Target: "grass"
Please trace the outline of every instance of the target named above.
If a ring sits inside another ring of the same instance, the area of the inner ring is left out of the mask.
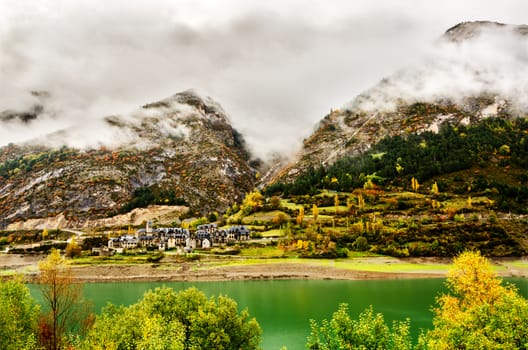
[[[283,257],[284,255],[284,250],[280,249],[276,247],[256,247],[254,248],[243,248],[241,251],[240,256],[254,257],[271,258]]]
[[[524,268],[528,269],[528,262],[526,261],[512,261],[505,264],[507,265],[518,268]]]
[[[118,264],[139,264],[150,263],[146,260],[154,254],[128,255],[116,254],[108,257],[93,256],[89,256],[81,257],[69,260],[71,265],[95,265]]]
[[[279,210],[273,210],[275,211],[263,212],[259,212],[251,214],[247,216],[242,219],[242,223],[246,224],[247,223],[252,223],[256,221],[260,221],[262,222],[267,221],[271,221],[278,213],[282,213],[286,216],[287,220],[291,220],[291,217],[287,214]]]
[[[277,264],[282,263],[302,265],[316,265],[335,268],[370,272],[403,273],[436,272],[445,273],[453,266],[450,264],[417,264],[401,262],[395,258],[385,257],[378,257],[382,261],[376,262],[376,257],[369,256],[370,261],[361,261],[356,258],[352,258],[340,260],[324,259],[306,259],[294,257],[286,258],[268,256],[263,258],[252,258],[215,262],[203,267],[207,269],[224,266],[241,266],[259,264]],[[366,257],[365,253],[359,253],[360,257]],[[387,259],[394,259],[394,263],[393,261],[387,262]],[[497,269],[501,269],[501,267],[496,266]],[[271,249],[268,253],[271,254]]]
[[[382,263],[359,262],[351,260],[335,261],[335,267],[339,268],[372,272],[386,272],[395,273],[404,272],[408,273],[413,272],[432,272],[437,271],[442,272],[446,272],[453,266],[449,264],[417,264],[396,262]]]
[[[319,213],[322,214],[322,213],[326,214],[335,215],[336,212],[335,207],[336,206],[330,206],[326,207],[319,207]],[[348,207],[346,206],[340,205],[336,208],[338,208],[338,213],[342,213],[347,211],[348,209]]]
[[[285,235],[284,230],[278,229],[270,229],[272,230],[264,231],[259,233],[263,238],[276,237],[281,237]]]
[[[293,210],[297,210],[303,206],[302,204],[298,204],[290,202],[289,200],[283,199],[282,199],[280,203],[281,207],[282,207]]]

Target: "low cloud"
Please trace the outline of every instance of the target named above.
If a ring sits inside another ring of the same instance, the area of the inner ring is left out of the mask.
[[[53,142],[90,146],[106,140],[120,140],[120,135],[113,135],[101,120],[104,116],[130,113],[142,105],[193,88],[218,100],[229,114],[235,128],[242,132],[255,155],[264,157],[274,152],[294,152],[322,116],[398,69],[420,62],[430,43],[440,36],[445,29],[461,21],[483,18],[516,24],[528,10],[524,1],[509,1],[510,8],[491,1],[481,1],[478,6],[469,6],[453,0],[424,5],[422,1],[416,0],[395,3],[390,0],[317,2],[293,0],[286,5],[281,1],[228,0],[220,2],[168,1],[81,0],[77,1],[53,0],[27,1],[3,0],[0,5],[0,110],[27,110],[40,101],[30,91],[48,91],[50,95],[39,118],[28,124],[10,123],[0,127],[0,143],[27,141],[54,133]],[[65,128],[72,132],[56,133]]]
[[[500,26],[490,23],[471,23],[461,27],[466,31],[461,31],[453,38],[444,37],[434,43],[426,53],[422,61],[410,67],[403,69],[381,81],[381,82],[358,97],[344,108],[368,111],[393,110],[402,101],[409,103],[424,101],[431,102],[448,99],[460,104],[466,96],[477,96],[482,94],[496,95],[509,100],[517,110],[528,111],[528,28],[508,25]],[[519,29],[527,31],[524,35]]]

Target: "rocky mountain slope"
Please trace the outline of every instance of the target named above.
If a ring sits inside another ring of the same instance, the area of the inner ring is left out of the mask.
[[[111,149],[104,146],[94,149],[52,148],[43,139],[39,147],[34,142],[21,145],[11,144],[0,149],[0,224],[4,227],[14,222],[37,218],[62,217],[62,226],[79,227],[89,220],[111,216],[144,204],[185,205],[202,214],[215,211],[222,211],[232,203],[241,199],[254,185],[254,171],[249,164],[250,157],[240,134],[231,126],[225,113],[219,105],[210,98],[204,98],[192,91],[185,91],[163,100],[144,106],[131,115],[106,117],[104,121],[104,130],[112,139],[122,138],[121,146]],[[60,134],[71,132],[63,130],[45,138],[49,140],[60,139]],[[10,123],[13,118],[20,118],[21,113],[4,113]],[[33,112],[32,117],[24,121],[28,123],[39,115]]]
[[[366,150],[387,136],[428,131],[437,131],[442,123],[448,122],[454,125],[468,125],[490,116],[505,118],[527,117],[528,113],[526,75],[528,68],[528,26],[519,26],[480,21],[461,23],[448,30],[435,44],[420,64],[404,69],[385,79],[353,100],[342,108],[332,111],[321,120],[316,130],[304,143],[302,149],[293,162],[264,177],[266,183],[289,182],[312,167],[326,166],[345,156],[354,156]]]

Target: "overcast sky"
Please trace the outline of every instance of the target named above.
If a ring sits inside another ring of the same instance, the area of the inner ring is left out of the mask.
[[[209,0],[0,0],[0,110],[21,109],[35,101],[27,92],[35,90],[49,91],[53,97],[55,120],[35,124],[30,128],[9,126],[0,130],[0,144],[27,139],[67,126],[89,131],[101,127],[96,118],[111,114],[126,113],[142,105],[191,88],[218,101],[228,113],[235,127],[242,132],[256,155],[264,156],[274,151],[292,152],[309,135],[318,121],[333,108],[339,108],[386,76],[417,61],[428,47],[448,28],[462,21],[487,20],[516,24],[527,23],[528,0],[478,1],[447,0],[437,1],[411,0],[319,0]]]

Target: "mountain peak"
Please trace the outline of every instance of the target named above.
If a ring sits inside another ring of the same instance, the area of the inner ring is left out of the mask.
[[[528,35],[528,25],[518,25],[506,24],[498,22],[480,20],[478,21],[468,21],[459,23],[446,31],[443,37],[448,40],[454,42],[462,42],[479,36],[484,32],[499,32],[503,30],[511,31],[521,35]]]
[[[43,218],[64,216],[64,225],[79,227],[89,225],[91,221],[134,208],[138,204],[186,204],[194,213],[222,212],[235,201],[241,200],[244,194],[252,189],[254,184],[254,172],[249,164],[250,158],[242,137],[230,124],[221,106],[209,97],[202,97],[191,89],[153,103],[148,104],[128,115],[105,117],[101,122],[93,139],[98,137],[106,140],[97,147],[77,148],[62,147],[64,140],[81,139],[84,131],[77,128],[64,129],[48,136],[43,141],[0,148],[0,226],[5,226],[17,221],[31,219],[29,225]]]
[[[364,92],[338,110],[334,110],[322,119],[317,130],[304,142],[303,147],[295,160],[276,175],[274,180],[289,182],[312,167],[327,166],[346,156],[353,156],[365,151],[385,137],[427,131],[437,132],[440,125],[445,122],[455,125],[476,123],[482,119],[491,116],[505,118],[523,117],[528,115],[528,86],[526,82],[528,62],[524,49],[528,43],[528,26],[510,25],[486,21],[463,22],[447,30],[444,40],[438,41],[424,57],[415,65],[401,69]]]

